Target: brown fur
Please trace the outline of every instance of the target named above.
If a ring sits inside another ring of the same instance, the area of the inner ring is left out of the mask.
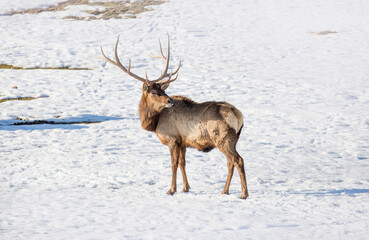
[[[144,87],[139,108],[139,113],[142,127],[146,130],[155,132],[161,142],[169,147],[171,156],[172,174],[172,185],[167,194],[172,194],[176,192],[176,179],[178,166],[180,167],[183,179],[183,191],[186,192],[190,189],[185,170],[185,151],[187,147],[195,148],[201,151],[207,152],[216,147],[227,157],[228,174],[227,181],[222,193],[229,194],[229,187],[235,166],[239,173],[241,179],[242,193],[241,198],[247,199],[248,193],[243,158],[236,152],[236,146],[243,124],[243,117],[241,112],[232,105],[226,102],[209,102],[197,103],[190,99],[183,96],[169,96],[161,89],[159,84],[154,84],[154,86]],[[175,105],[166,108],[166,105],[171,98]]]
[[[124,67],[119,60],[117,50],[119,36],[115,45],[115,61],[107,58],[101,47],[102,58],[108,62],[118,67],[126,73],[139,81],[143,82],[143,91],[139,107],[139,113],[142,127],[146,130],[154,132],[162,143],[168,146],[171,154],[172,180],[171,188],[169,189],[168,194],[174,194],[176,190],[177,171],[178,165],[182,173],[183,181],[183,191],[186,192],[190,189],[187,178],[185,168],[185,154],[187,146],[206,152],[216,147],[227,157],[228,176],[222,194],[229,194],[229,189],[235,166],[240,176],[242,191],[241,198],[245,199],[249,196],[247,186],[243,159],[236,150],[236,146],[243,124],[243,117],[241,112],[237,108],[226,102],[209,102],[197,103],[183,96],[174,96],[170,97],[164,92],[170,83],[177,79],[181,63],[180,63],[175,71],[168,73],[170,56],[169,51],[170,47],[168,34],[168,52],[165,57],[159,40],[160,55],[152,55],[152,57],[159,58],[165,61],[165,66],[164,70],[159,78],[155,80],[149,80],[148,77],[142,78],[130,71],[131,62],[129,62],[128,68]]]
[[[160,112],[156,112],[151,109],[148,105],[147,100],[146,102],[146,97],[142,96],[142,97],[139,108],[139,113],[141,121],[142,128],[148,131],[152,131],[155,132],[160,115]]]

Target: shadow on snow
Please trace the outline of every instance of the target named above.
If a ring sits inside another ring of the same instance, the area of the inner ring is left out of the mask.
[[[0,120],[0,130],[12,131],[21,130],[34,130],[57,129],[67,129],[71,130],[87,128],[87,124],[95,124],[108,121],[127,119],[123,117],[112,117],[92,115],[82,115],[78,117],[72,117],[64,119],[55,118],[55,119],[31,120],[26,121],[22,120]]]
[[[369,189],[358,189],[354,188],[352,189],[348,189],[330,190],[326,190],[310,191],[294,192],[291,194],[302,194],[306,195],[323,196],[328,196],[347,195],[353,197],[355,197],[360,194],[369,194]]]

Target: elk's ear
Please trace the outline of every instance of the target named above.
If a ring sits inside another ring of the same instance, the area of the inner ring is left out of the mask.
[[[160,88],[164,91],[168,88],[170,83],[169,82],[167,83],[162,84],[161,83]]]
[[[147,92],[149,90],[149,86],[145,83],[143,83],[143,91]]]

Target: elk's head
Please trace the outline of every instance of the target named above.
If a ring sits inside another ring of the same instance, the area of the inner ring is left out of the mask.
[[[143,83],[143,88],[142,86],[143,93],[143,97],[147,98],[146,99],[147,104],[148,104],[152,105],[150,107],[155,111],[160,111],[166,108],[173,107],[174,103],[173,99],[168,96],[165,92],[166,89],[169,85],[169,83],[164,84],[160,84],[156,83],[149,85],[147,83]]]
[[[160,55],[151,55],[151,57],[156,58],[160,58],[164,60],[165,64],[164,70],[159,78],[153,80],[149,80],[146,73],[145,78],[139,76],[130,71],[131,65],[131,61],[129,58],[129,64],[127,68],[122,65],[119,59],[117,52],[117,48],[119,40],[119,36],[116,42],[114,51],[115,55],[115,61],[112,60],[106,57],[101,47],[102,58],[108,62],[120,68],[126,73],[139,81],[143,82],[143,86],[142,88],[143,92],[142,96],[146,98],[149,105],[156,111],[160,111],[165,108],[174,106],[174,102],[165,92],[171,82],[175,81],[178,77],[178,72],[182,63],[180,62],[176,70],[168,74],[169,63],[170,57],[170,47],[169,34],[168,39],[167,56],[164,56],[160,40],[159,39]]]

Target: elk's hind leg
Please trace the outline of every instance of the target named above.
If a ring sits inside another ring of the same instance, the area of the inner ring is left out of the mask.
[[[245,171],[243,158],[236,152],[238,156],[236,157],[234,157],[234,163],[239,173],[241,181],[242,190],[241,199],[246,199],[249,195],[247,186],[246,177]]]
[[[218,141],[217,148],[226,156],[227,160],[228,170],[228,175],[226,184],[222,193],[223,193],[227,194],[229,191],[229,187],[233,173],[234,166],[235,167],[236,167],[240,176],[242,192],[241,197],[242,199],[246,199],[249,195],[247,186],[246,177],[243,158],[239,155],[235,148],[236,146],[237,140],[237,136],[235,132],[236,131],[231,131],[220,141]],[[233,167],[231,165],[232,163]]]
[[[188,192],[190,188],[187,178],[185,168],[186,164],[185,159],[186,147],[184,146],[180,146],[179,149],[179,166],[181,170],[182,174],[183,182],[183,192]]]

